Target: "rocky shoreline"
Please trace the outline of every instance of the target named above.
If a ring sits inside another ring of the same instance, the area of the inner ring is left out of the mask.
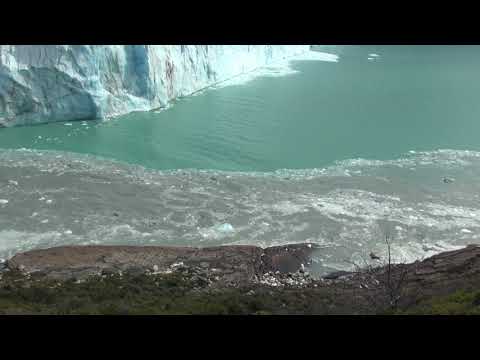
[[[242,283],[256,281],[262,277],[271,274],[283,275],[305,270],[311,264],[311,254],[318,248],[313,244],[290,244],[283,246],[270,247],[265,249],[255,246],[224,246],[200,248],[190,247],[144,246],[69,246],[30,251],[16,255],[6,262],[6,268],[13,271],[19,271],[25,275],[34,273],[60,280],[77,279],[84,279],[90,276],[110,274],[120,274],[127,272],[158,274],[166,274],[178,271],[190,270],[217,278],[226,284]]]
[[[292,244],[262,249],[255,246],[223,246],[207,248],[143,246],[73,246],[36,250],[18,254],[6,262],[0,272],[0,313],[51,313],[162,313],[317,314],[372,314],[407,311],[435,298],[448,296],[459,291],[475,292],[480,290],[480,245],[471,245],[459,250],[446,252],[409,264],[388,264],[346,272],[335,272],[316,279],[309,274],[312,254],[319,249],[313,244]],[[480,305],[480,296],[474,295],[472,306]],[[35,296],[45,297],[49,302],[37,301]],[[56,303],[66,301],[65,309]],[[78,305],[73,299],[84,298]],[[9,300],[2,306],[2,298]]]

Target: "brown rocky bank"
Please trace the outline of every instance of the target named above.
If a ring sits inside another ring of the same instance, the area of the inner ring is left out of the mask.
[[[480,245],[471,245],[459,250],[441,253],[424,260],[408,264],[388,265],[359,269],[353,272],[336,272],[318,279],[311,278],[307,271],[314,251],[321,251],[313,244],[291,244],[263,249],[255,246],[224,246],[207,248],[132,246],[72,246],[30,251],[18,254],[8,261],[0,279],[0,290],[14,301],[30,297],[30,304],[34,304],[37,295],[46,289],[30,289],[44,285],[40,282],[33,284],[33,278],[41,278],[67,284],[80,284],[64,286],[63,297],[72,297],[79,291],[84,296],[90,297],[92,287],[97,293],[107,287],[112,294],[108,304],[112,305],[119,296],[129,298],[133,295],[128,288],[134,284],[133,294],[140,293],[146,289],[141,301],[151,304],[144,311],[158,313],[246,313],[297,314],[372,314],[407,310],[423,302],[460,291],[478,292],[480,288]],[[88,278],[100,279],[98,284],[88,285],[82,290],[77,290]],[[50,303],[55,304],[58,290],[54,288],[48,295]],[[126,308],[136,310],[140,306],[137,300],[131,300]],[[24,280],[12,279],[4,280],[13,274],[20,274]],[[173,280],[169,276],[175,278],[175,285],[162,286],[164,280],[171,284]],[[95,308],[84,311],[104,312]],[[96,307],[96,300],[88,298]],[[476,296],[473,302],[480,302]],[[169,299],[159,299],[165,295]]]
[[[283,246],[270,247],[265,249],[255,246],[224,246],[200,248],[190,247],[144,246],[69,246],[29,251],[24,253],[19,253],[6,262],[7,268],[11,270],[18,270],[25,274],[38,273],[53,278],[64,280],[74,278],[79,279],[104,273],[116,273],[129,271],[161,273],[170,272],[183,268],[195,268],[203,272],[211,273],[226,283],[247,282],[255,280],[264,274],[277,272],[283,274],[300,270],[310,264],[313,251],[317,248],[314,244],[291,244]]]

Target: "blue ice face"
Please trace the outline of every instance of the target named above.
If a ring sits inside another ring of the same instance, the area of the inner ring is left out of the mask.
[[[127,64],[126,75],[132,83],[132,91],[134,95],[141,97],[152,98],[154,94],[152,94],[149,77],[149,71],[148,50],[146,45],[131,45],[125,47]]]

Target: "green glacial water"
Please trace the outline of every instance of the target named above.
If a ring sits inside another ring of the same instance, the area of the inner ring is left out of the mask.
[[[262,245],[307,241],[319,243],[324,247],[317,260],[320,271],[345,268],[345,259],[358,258],[372,250],[382,253],[382,235],[386,228],[394,235],[398,257],[410,260],[462,244],[479,242],[480,214],[478,175],[480,170],[480,46],[330,46],[322,49],[339,56],[336,62],[309,60],[292,61],[288,70],[274,76],[259,76],[250,81],[213,89],[177,101],[164,111],[134,113],[105,121],[72,122],[0,129],[0,198],[9,201],[0,206],[0,255],[7,257],[16,251],[55,244],[86,243],[194,244],[199,245],[252,243]],[[442,177],[454,178],[454,183],[443,183]]]

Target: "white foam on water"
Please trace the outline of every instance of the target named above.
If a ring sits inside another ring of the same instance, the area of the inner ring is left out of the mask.
[[[357,175],[362,174],[367,168],[377,168],[387,166],[394,166],[403,168],[432,165],[448,168],[470,166],[472,161],[480,162],[480,152],[452,150],[440,150],[429,152],[417,152],[413,154],[408,154],[400,159],[390,160],[351,159],[337,162],[333,165],[325,168],[303,169],[280,169],[273,172],[235,172],[212,170],[195,170],[191,169],[158,171],[150,170],[140,166],[86,154],[81,154],[61,152],[62,158],[57,160],[55,156],[60,152],[56,151],[24,149],[0,149],[0,165],[4,164],[13,167],[22,167],[31,166],[50,173],[60,172],[67,172],[88,171],[94,173],[112,173],[132,178],[142,179],[154,183],[155,175],[172,175],[184,173],[194,174],[223,174],[227,176],[279,177],[292,176],[294,180],[298,179],[303,180],[327,176],[349,176],[353,173]]]
[[[442,252],[448,251],[457,250],[463,247],[463,245],[457,245],[445,242],[446,241],[438,241],[425,246],[419,243],[414,241],[410,241],[410,242],[399,245],[392,247],[393,258],[395,263],[408,263],[427,258],[433,256]]]
[[[290,201],[284,201],[279,203],[278,203],[271,206],[272,209],[281,213],[284,215],[291,215],[297,213],[304,212],[306,207],[300,204],[296,204]]]
[[[316,61],[335,62],[339,62],[340,57],[338,55],[326,52],[315,51],[311,51],[299,55],[288,60],[291,62],[292,61],[307,61],[311,60]]]
[[[106,242],[113,241],[121,239],[127,239],[132,240],[142,235],[142,233],[134,228],[134,227],[128,224],[121,224],[119,225],[109,226],[105,226],[95,230],[94,232],[90,232],[90,237],[94,240],[104,241]]]
[[[466,227],[480,228],[480,209],[474,209],[460,206],[423,202],[425,203],[417,203],[415,209],[405,204],[401,203],[399,198],[393,196],[381,195],[366,191],[360,190],[343,190],[332,192],[330,196],[323,196],[317,199],[312,203],[312,207],[326,216],[337,221],[342,216],[349,217],[343,221],[348,222],[353,218],[370,222],[383,220],[387,219],[401,223],[406,227],[417,226],[427,226],[434,227],[438,230],[448,230]]]
[[[12,256],[17,252],[22,251],[27,251],[35,248],[52,246],[57,241],[61,239],[61,233],[55,231],[41,232],[43,233],[33,232],[25,232],[13,230],[0,230],[0,254],[4,257],[8,258]]]
[[[322,256],[332,265],[342,260],[334,257],[327,258],[339,249],[344,247],[346,252],[374,251],[380,253],[383,246],[382,237],[375,235],[374,229],[381,221],[389,221],[395,232],[395,247],[399,247],[398,256],[413,259],[445,250],[452,246],[478,240],[475,234],[480,232],[480,211],[473,202],[461,203],[455,193],[451,202],[442,195],[448,191],[456,191],[453,186],[446,188],[439,178],[441,192],[433,198],[408,197],[404,190],[384,194],[377,190],[358,188],[371,169],[386,167],[414,167],[430,166],[455,169],[479,163],[480,153],[466,151],[444,150],[410,153],[400,159],[388,160],[353,159],[340,162],[328,168],[299,170],[285,169],[270,173],[251,172],[245,173],[202,170],[157,171],[93,156],[58,152],[23,149],[0,151],[0,166],[43,170],[42,176],[69,174],[69,179],[81,179],[86,184],[106,179],[110,189],[119,184],[145,186],[146,192],[154,188],[159,199],[150,199],[144,204],[136,202],[125,204],[125,224],[112,224],[112,218],[89,213],[88,207],[76,216],[82,220],[81,224],[73,225],[77,220],[69,219],[62,223],[62,215],[53,206],[41,208],[42,218],[51,218],[51,223],[41,226],[48,232],[55,232],[57,227],[61,229],[62,241],[73,243],[106,244],[155,244],[192,245],[249,244],[263,246],[281,245],[308,241],[326,246]],[[57,187],[31,193],[33,202],[41,197],[42,201],[56,192],[55,201],[70,201],[71,196],[77,198],[74,208],[85,200],[78,194],[72,194],[74,184],[70,183],[61,189]],[[155,208],[166,208],[156,217],[157,223],[148,228],[141,224],[145,218],[129,208],[142,208],[151,200],[159,201]],[[197,223],[200,208],[210,217],[210,223]],[[184,214],[173,222],[167,215],[173,212]],[[386,186],[390,185],[391,178],[384,178]],[[59,242],[53,236],[50,246]],[[230,185],[239,186],[233,193]],[[213,174],[219,182],[209,180]],[[120,194],[115,200],[124,201]],[[460,175],[458,184],[465,180]]]
[[[250,72],[242,74],[217,84],[211,87],[215,89],[222,88],[226,86],[239,85],[243,85],[259,77],[281,77],[298,73],[298,71],[292,68],[292,62],[297,61],[314,61],[335,62],[339,62],[339,56],[337,55],[324,52],[310,51],[291,57],[287,59],[283,59],[264,67],[260,67]]]

